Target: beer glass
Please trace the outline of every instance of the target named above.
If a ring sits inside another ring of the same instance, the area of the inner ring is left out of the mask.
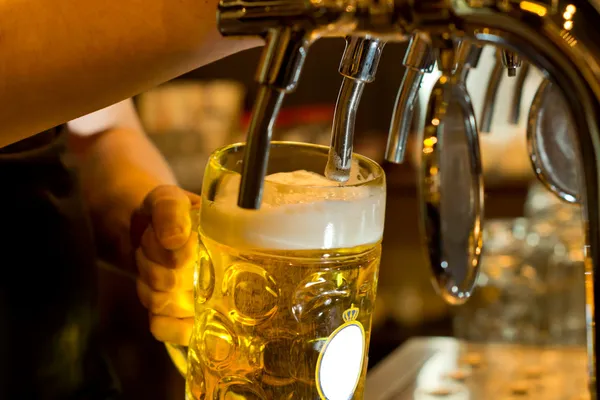
[[[260,211],[237,208],[244,144],[234,144],[216,151],[210,157],[204,176],[198,232],[201,241],[199,259],[194,278],[195,300],[195,322],[187,354],[187,368],[172,350],[173,359],[186,376],[186,399],[230,399],[265,400],[269,399],[336,400],[361,399],[366,375],[368,346],[377,285],[384,220],[386,193],[384,172],[378,164],[365,157],[354,155],[350,181],[343,185],[323,178],[329,147],[291,142],[273,142],[270,149],[269,164]]]

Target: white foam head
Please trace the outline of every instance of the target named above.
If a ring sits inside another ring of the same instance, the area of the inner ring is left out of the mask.
[[[283,250],[308,250],[348,248],[375,243],[381,240],[383,234],[385,210],[385,188],[358,184],[369,179],[361,178],[355,164],[350,182],[343,186],[336,185],[321,175],[303,170],[269,175],[265,181],[263,200],[260,210],[249,210],[238,208],[237,201],[240,179],[240,174],[230,175],[220,184],[213,201],[204,200],[202,205],[201,226],[204,234],[216,241],[229,246],[240,248]]]

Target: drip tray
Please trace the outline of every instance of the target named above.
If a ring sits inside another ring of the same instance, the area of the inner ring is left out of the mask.
[[[367,378],[365,400],[488,400],[590,400],[587,388],[587,361],[585,348],[569,348],[565,347],[546,349],[513,345],[493,344],[467,344],[452,338],[416,338],[407,342],[372,369]]]

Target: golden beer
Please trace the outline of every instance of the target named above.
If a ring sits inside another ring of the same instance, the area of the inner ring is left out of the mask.
[[[263,400],[270,399],[335,400],[362,399],[372,315],[376,293],[385,205],[385,179],[381,168],[370,160],[356,155],[352,181],[342,187],[318,175],[324,170],[328,148],[294,143],[272,143],[270,169],[265,185],[261,210],[243,210],[236,206],[239,184],[238,161],[243,145],[235,145],[216,152],[211,158],[205,174],[199,232],[201,241],[199,262],[195,274],[195,323],[188,351],[186,399],[232,399]]]

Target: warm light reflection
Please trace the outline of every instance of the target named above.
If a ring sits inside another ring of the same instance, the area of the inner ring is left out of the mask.
[[[424,148],[423,151],[424,154],[429,154],[433,152],[433,149],[430,147],[426,148]]]
[[[565,30],[571,30],[573,27],[573,21],[569,20],[570,21],[565,21],[563,26]]]
[[[439,171],[437,167],[432,167],[429,169],[430,175],[434,176],[437,175],[438,171]]]
[[[527,11],[533,13],[534,13],[541,17],[545,16],[547,13],[547,9],[545,6],[528,1],[521,1],[520,3],[520,7],[523,11]]]
[[[424,139],[424,146],[429,147],[433,147],[437,142],[437,138],[435,137],[429,137],[431,138]]]
[[[440,124],[440,120],[437,118],[433,118],[431,122],[433,126],[438,126]]]
[[[576,45],[577,44],[577,40],[571,35],[570,35],[566,29],[562,31],[561,32],[561,37],[566,41],[568,45],[572,47]]]
[[[563,13],[563,17],[565,21],[563,25],[564,30],[569,31],[573,28],[573,23],[572,18],[576,11],[576,7],[574,5],[570,4],[565,8],[565,12]],[[573,44],[568,41],[571,46],[573,46]]]

